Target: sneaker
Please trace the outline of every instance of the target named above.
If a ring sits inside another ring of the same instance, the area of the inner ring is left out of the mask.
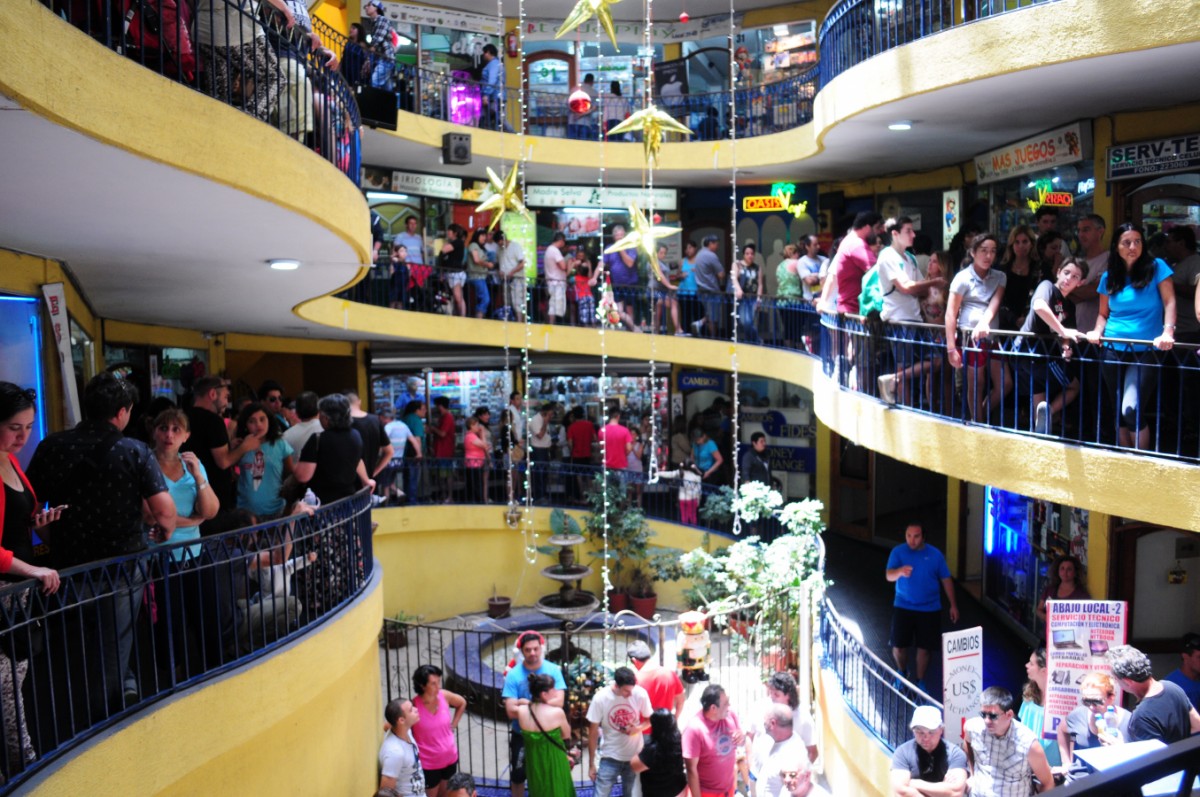
[[[696,321],[692,322],[691,327],[695,336],[700,336],[704,321],[705,320],[701,319]]]
[[[681,330],[674,332],[675,337],[676,336],[686,337],[690,337],[692,336],[688,333]]]
[[[1048,404],[1044,401],[1038,403],[1035,412],[1034,433],[1043,435],[1049,433],[1049,419]]]
[[[879,397],[885,402],[889,404],[896,404],[895,389],[895,374],[886,374],[877,379],[879,393]]]

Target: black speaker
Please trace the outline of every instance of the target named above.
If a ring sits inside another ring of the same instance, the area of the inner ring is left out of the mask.
[[[470,134],[448,133],[443,136],[442,152],[444,165],[463,165],[470,164],[472,160],[471,147],[471,138]]]
[[[357,90],[357,100],[362,122],[371,127],[393,131],[397,130],[397,100],[396,95],[393,91],[367,86],[359,86]]]

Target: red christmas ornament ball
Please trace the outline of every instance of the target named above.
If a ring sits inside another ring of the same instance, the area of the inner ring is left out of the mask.
[[[680,23],[686,24],[690,18],[686,11],[683,11],[679,16]]]
[[[592,108],[592,99],[590,95],[582,89],[578,89],[570,94],[568,101],[569,108],[573,113],[580,114],[588,113]]]
[[[656,213],[653,216],[653,224],[657,224],[661,223],[662,218],[660,214]]]

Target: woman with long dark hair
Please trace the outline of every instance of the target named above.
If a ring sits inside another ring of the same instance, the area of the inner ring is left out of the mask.
[[[238,416],[236,435],[240,440],[256,436],[261,442],[257,449],[246,453],[239,463],[237,506],[251,511],[261,523],[277,517],[286,511],[288,505],[279,492],[284,480],[292,473],[294,449],[282,437],[282,428],[276,416],[261,403],[253,402],[244,407]]]
[[[59,573],[55,570],[33,565],[34,553],[32,533],[57,520],[66,506],[40,511],[37,498],[16,457],[27,441],[35,419],[36,393],[8,382],[0,382],[0,476],[4,482],[0,494],[0,582],[12,582],[37,578],[44,594],[52,594],[59,589]],[[28,668],[31,628],[18,627],[0,632],[0,693],[4,729],[6,771],[11,774],[20,771],[37,756],[27,729],[21,691]],[[5,608],[20,617],[29,600],[29,592],[4,597]],[[21,608],[12,605],[19,600]]]
[[[1097,288],[1099,307],[1096,325],[1086,336],[1091,343],[1098,343],[1103,338],[1134,342],[1105,342],[1101,372],[1106,392],[1116,397],[1119,428],[1118,441],[1122,447],[1150,448],[1149,408],[1153,406],[1156,384],[1155,356],[1151,350],[1169,351],[1173,346],[1176,317],[1176,303],[1171,269],[1161,260],[1153,258],[1146,250],[1142,228],[1126,222],[1114,230],[1109,255],[1107,272],[1101,276]]]
[[[1072,555],[1063,555],[1054,560],[1048,572],[1048,583],[1039,600],[1036,610],[1037,615],[1044,623],[1046,619],[1046,602],[1050,600],[1081,600],[1090,599],[1090,595],[1086,587],[1082,584],[1083,568],[1080,560]]]
[[[1018,718],[1021,723],[1034,732],[1045,752],[1051,767],[1059,767],[1061,762],[1057,740],[1047,740],[1043,738],[1043,731],[1045,716],[1044,706],[1048,682],[1048,670],[1046,664],[1046,651],[1044,646],[1039,646],[1031,654],[1026,664],[1027,679],[1022,692],[1022,700]]]
[[[553,676],[544,674],[529,675],[530,703],[517,707],[517,719],[524,740],[525,766],[529,794],[535,797],[575,797],[575,789],[571,774],[573,760],[567,746],[571,737],[571,728],[566,714],[562,709],[547,702],[556,690]]]
[[[441,251],[437,258],[437,266],[439,273],[452,292],[452,314],[466,317],[466,308],[463,290],[467,277],[465,267],[463,239],[466,233],[465,227],[452,222],[447,228],[446,238]]]
[[[654,711],[650,719],[650,732],[644,743],[643,748],[631,762],[634,771],[639,773],[643,797],[677,797],[687,790],[687,780],[681,745],[681,736],[672,712],[664,707]]]

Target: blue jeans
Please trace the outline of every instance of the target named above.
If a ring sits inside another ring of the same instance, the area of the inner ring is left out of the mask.
[[[743,342],[754,344],[760,343],[760,339],[755,324],[755,313],[758,303],[757,299],[744,298],[738,302],[738,312]]]
[[[469,279],[468,283],[473,289],[475,296],[475,310],[476,314],[486,318],[491,299],[487,279],[483,279]]]
[[[634,784],[637,777],[630,762],[624,762],[609,758],[601,758],[597,770],[597,776],[594,782],[594,791],[595,797],[610,797],[614,785],[619,777],[622,784],[622,794],[626,797],[630,797],[633,793]]]
[[[392,75],[394,68],[393,64],[385,60],[381,60],[375,64],[372,70],[371,79],[371,86],[377,88],[392,89]]]

